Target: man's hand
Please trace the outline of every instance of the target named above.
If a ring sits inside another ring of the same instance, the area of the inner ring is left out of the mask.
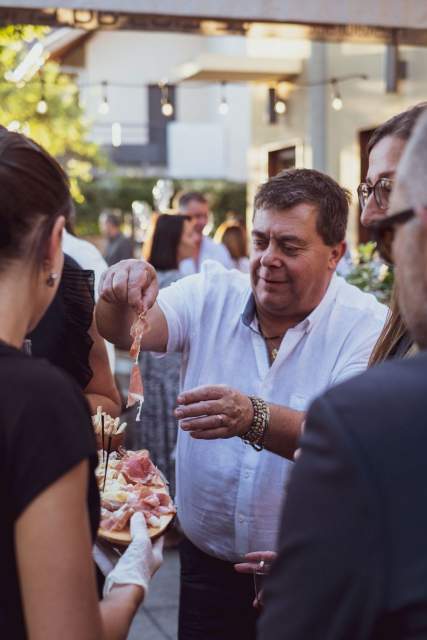
[[[253,420],[253,411],[252,404],[248,396],[224,385],[206,385],[181,393],[177,400],[179,406],[175,411],[175,416],[182,421],[180,426],[185,431],[190,431],[192,437],[200,439],[207,439],[228,438],[245,434],[249,429]]]
[[[148,311],[155,304],[159,289],[157,281],[157,277],[155,269],[148,263],[142,260],[130,259],[128,260],[123,260],[111,267],[102,274],[99,287],[100,298],[109,303],[129,306],[138,314]]]
[[[277,559],[277,553],[272,551],[261,551],[257,552],[252,552],[245,555],[246,562],[234,564],[235,570],[240,573],[251,574],[256,573],[259,575],[265,575],[269,573],[271,565]]]

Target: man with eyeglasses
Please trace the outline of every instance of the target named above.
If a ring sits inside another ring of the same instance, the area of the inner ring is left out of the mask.
[[[427,102],[423,102],[391,118],[375,130],[368,143],[369,165],[366,180],[358,186],[358,193],[362,224],[373,231],[381,257],[389,264],[393,263],[390,247],[393,232],[389,229],[387,233],[377,234],[377,223],[387,214],[390,196],[397,166],[417,120],[427,106]],[[375,346],[370,359],[370,364],[376,364],[386,359],[406,356],[413,351],[412,341],[402,320],[397,301],[395,290],[392,295],[390,316]]]
[[[427,639],[427,469],[426,462],[427,440],[427,113],[421,116],[399,164],[389,210],[377,223],[380,234],[394,230],[393,250],[400,307],[404,321],[420,351],[415,357],[388,362],[332,389],[315,401],[308,413],[305,432],[301,440],[301,452],[290,479],[282,521],[278,556],[264,590],[265,609],[259,625],[258,640],[417,640]]]

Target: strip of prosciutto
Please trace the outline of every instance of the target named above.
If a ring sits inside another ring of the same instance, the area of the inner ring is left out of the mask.
[[[130,354],[134,362],[132,366],[127,401],[127,408],[139,403],[136,420],[140,421],[142,406],[144,399],[143,383],[139,366],[138,360],[141,347],[141,341],[144,334],[148,329],[148,324],[145,318],[145,313],[141,313],[137,318],[131,327],[130,334],[133,340],[130,350]]]

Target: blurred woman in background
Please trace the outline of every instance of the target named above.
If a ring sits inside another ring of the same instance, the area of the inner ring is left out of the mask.
[[[236,220],[231,220],[223,223],[219,226],[215,234],[214,239],[217,243],[221,243],[225,245],[229,252],[233,261],[235,268],[242,272],[249,273],[249,263],[247,247],[247,238],[246,231],[242,225]]]
[[[174,495],[175,479],[174,453],[177,435],[177,422],[173,414],[178,394],[181,354],[168,354],[160,359],[147,352],[142,352],[140,356],[141,371],[144,383],[144,403],[142,411],[142,422],[136,424],[134,447],[148,449],[154,462],[165,474],[170,484],[171,495]],[[152,264],[156,269],[160,288],[168,286],[181,277],[178,267],[181,260],[194,257],[196,250],[196,240],[190,216],[182,215],[154,214],[148,236],[143,248],[143,258]]]

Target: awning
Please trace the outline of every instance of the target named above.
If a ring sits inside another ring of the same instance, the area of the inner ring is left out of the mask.
[[[46,6],[46,2],[34,0],[0,0],[0,20],[2,24],[21,22],[54,26],[75,26],[88,29],[107,28],[176,31],[195,33],[246,33],[253,23],[287,24],[306,28],[302,36],[320,40],[337,40],[390,41],[392,29],[401,43],[427,44],[427,0],[247,0],[233,3],[228,0],[128,0],[59,0],[59,6]]]
[[[284,60],[264,58],[254,58],[239,56],[228,56],[221,54],[214,54],[206,53],[198,56],[195,60],[179,66],[174,75],[175,82],[189,81],[232,82],[244,82],[257,81],[266,82],[291,81],[302,72],[302,64],[300,60]]]

